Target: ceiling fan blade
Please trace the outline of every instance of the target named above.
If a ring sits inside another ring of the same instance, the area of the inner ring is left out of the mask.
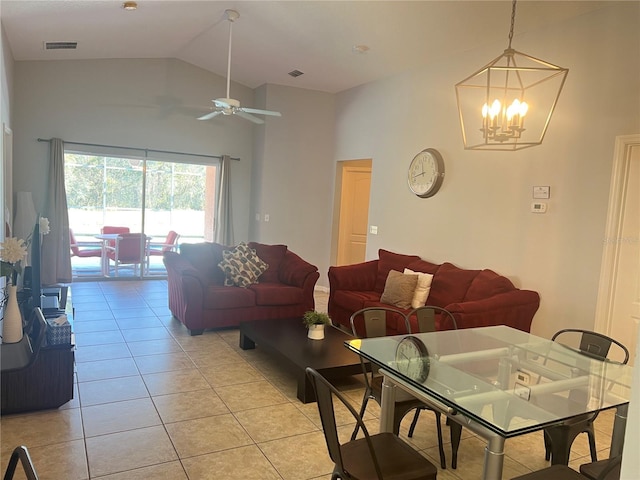
[[[239,116],[252,122],[258,124],[263,124],[264,122],[263,120],[250,114],[240,110],[236,110],[234,113]]]
[[[257,109],[245,107],[241,107],[237,110],[243,111],[242,112],[258,114],[266,115],[275,116],[281,117],[282,116],[280,112]]]
[[[197,120],[208,120],[215,117],[216,116],[221,114],[223,112],[217,111],[213,111],[209,113],[197,118]]]

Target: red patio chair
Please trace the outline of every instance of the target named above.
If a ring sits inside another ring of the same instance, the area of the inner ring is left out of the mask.
[[[171,230],[168,234],[166,238],[163,243],[157,242],[149,242],[148,247],[146,261],[146,271],[148,275],[150,266],[150,256],[162,256],[165,252],[177,250],[177,242],[180,236],[177,232]]]
[[[101,234],[119,234],[130,233],[129,227],[107,226],[103,226],[101,230]],[[107,244],[110,247],[115,248],[116,244],[116,240],[108,240]]]
[[[82,257],[80,258],[95,257],[102,257],[102,247],[100,242],[78,242],[75,237],[73,233],[72,229],[69,229],[69,235],[71,252],[71,256]],[[80,248],[82,247],[89,247],[87,248]]]
[[[137,275],[138,270],[138,266],[142,265],[145,257],[147,239],[146,235],[139,233],[122,233],[115,241],[115,247],[108,246],[106,250],[108,258],[114,262],[115,266],[115,276],[118,276],[119,266],[126,264],[133,265],[134,269],[134,275]]]

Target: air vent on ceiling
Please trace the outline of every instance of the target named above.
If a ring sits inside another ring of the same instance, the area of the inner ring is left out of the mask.
[[[294,70],[290,72],[287,74],[293,77],[298,77],[304,74],[304,73],[298,70]]]
[[[44,49],[47,50],[55,50],[72,49],[76,49],[77,47],[77,42],[44,42]]]

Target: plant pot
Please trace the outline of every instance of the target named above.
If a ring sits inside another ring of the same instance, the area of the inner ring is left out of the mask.
[[[308,338],[316,340],[324,339],[324,331],[325,325],[323,324],[312,324],[314,325],[309,325],[308,330]]]
[[[3,314],[3,343],[17,343],[23,338],[23,328],[21,312],[20,311],[17,300],[17,286],[13,285],[7,285],[8,293],[8,297]]]

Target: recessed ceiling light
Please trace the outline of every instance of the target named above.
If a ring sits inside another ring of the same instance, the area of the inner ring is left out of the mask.
[[[370,48],[366,45],[354,45],[352,48],[352,52],[358,54],[363,54],[367,52]]]
[[[122,6],[125,10],[131,11],[136,10],[138,5],[137,4],[135,1],[127,1],[123,3]]]

